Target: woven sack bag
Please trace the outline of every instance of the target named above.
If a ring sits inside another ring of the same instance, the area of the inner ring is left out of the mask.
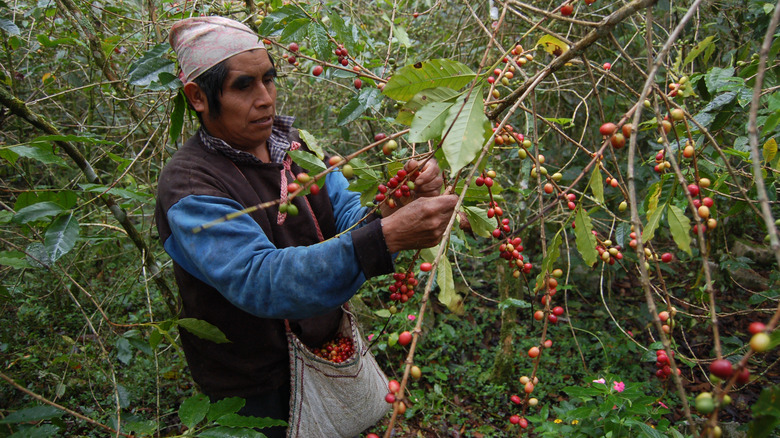
[[[321,358],[310,351],[287,326],[287,335],[290,361],[291,383],[290,416],[287,437],[292,438],[352,438],[378,422],[391,408],[384,398],[388,391],[388,380],[367,347],[358,329],[354,315],[344,308],[339,334],[352,338],[355,353],[347,360],[338,364]]]

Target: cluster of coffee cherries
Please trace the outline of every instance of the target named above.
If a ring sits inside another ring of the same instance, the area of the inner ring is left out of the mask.
[[[474,182],[478,186],[485,186],[489,188],[494,185],[494,179],[497,175],[494,170],[488,170],[487,172],[483,172],[480,176],[476,177]],[[491,217],[493,216],[488,216]]]
[[[565,311],[562,306],[554,306],[551,310],[547,317],[549,322],[553,324],[557,324],[559,317],[563,315]],[[551,296],[557,293],[557,280],[554,278],[550,278],[548,281],[548,294]],[[541,310],[537,310],[534,314],[534,319],[538,321],[542,321],[545,316],[545,311]],[[548,339],[545,341],[545,346],[549,348],[552,346],[552,341]],[[546,345],[548,341],[550,346]]]
[[[665,151],[661,150],[656,154],[655,159],[656,164],[654,167],[654,171],[658,173],[662,173],[671,167],[671,163],[665,159]]]
[[[714,229],[717,225],[717,220],[711,217],[711,210],[714,206],[714,200],[709,197],[700,197],[702,188],[706,189],[710,187],[711,183],[708,178],[699,178],[699,184],[690,184],[686,187],[693,200],[693,204],[697,211],[698,216],[703,222],[702,226],[704,232]],[[698,225],[694,225],[693,230],[694,233],[698,233]]]
[[[693,89],[687,76],[683,76],[676,82],[669,84],[669,91],[668,96],[673,97],[679,96],[682,97],[694,96],[695,92]]]
[[[386,156],[390,156],[398,148],[398,144],[395,140],[391,139],[384,142],[382,149],[383,154]],[[377,133],[374,137],[374,142],[379,142],[385,140],[387,137],[387,135],[383,133]]]
[[[295,42],[289,43],[288,49],[292,54],[283,53],[282,57],[287,59],[288,63],[296,66],[300,65],[295,54],[299,52],[300,46]]]
[[[509,124],[507,124],[495,135],[494,142],[495,145],[506,145],[518,143],[523,143],[525,140],[524,135],[521,133],[514,132],[514,128]],[[493,129],[494,133],[500,124],[497,123]]]
[[[399,393],[401,384],[396,380],[390,380],[388,383],[388,392],[385,397],[385,401],[390,404],[398,403],[398,414],[404,414],[406,410],[406,406],[404,402],[400,400],[400,395]]]
[[[551,302],[553,296],[555,296],[557,292],[558,280],[556,279],[563,277],[563,271],[559,268],[553,270],[547,281],[546,288],[543,288],[539,291],[541,295],[540,300],[541,304],[545,306]],[[552,309],[552,313],[548,316],[548,320],[552,323],[557,323],[558,317],[564,313],[562,308],[557,307]],[[541,321],[544,317],[544,311],[539,311],[535,312],[534,317],[536,320]]]
[[[393,276],[394,283],[387,288],[390,294],[390,300],[395,302],[406,303],[414,294],[414,289],[419,283],[415,276],[414,270],[407,272],[394,273]]]
[[[537,377],[531,379],[527,376],[522,376],[519,380],[523,386],[525,394],[529,395],[532,393],[539,381]],[[529,424],[528,420],[520,415],[514,414],[509,417],[509,422],[514,425],[519,425],[522,429],[526,429]],[[518,405],[522,404],[523,402],[522,398],[518,395],[512,395],[510,398],[511,403]],[[537,406],[540,401],[536,398],[530,397],[527,401],[528,406]]]
[[[508,261],[509,263],[514,269],[512,274],[514,278],[519,278],[522,272],[527,274],[530,273],[532,267],[531,263],[524,263],[524,257],[521,253],[523,250],[522,239],[519,237],[507,237],[504,243],[499,246],[500,257]]]
[[[335,363],[341,363],[352,357],[355,352],[354,345],[352,339],[339,334],[332,340],[327,342],[318,348],[313,349],[312,352],[319,357]]]
[[[561,198],[567,202],[567,208],[570,210],[575,210],[576,208],[576,201],[577,199],[576,194],[572,193],[568,193],[564,195],[562,193]],[[550,183],[546,183],[544,189],[546,193],[548,190],[548,185],[552,186],[552,184]],[[550,188],[550,191],[552,191],[552,188]]]
[[[397,206],[396,199],[407,198],[411,196],[415,186],[411,180],[406,180],[408,172],[402,168],[397,171],[396,175],[389,179],[387,184],[381,184],[377,187],[379,193],[374,197],[377,204],[384,202],[391,208],[395,208]]]
[[[509,63],[509,56],[502,58],[503,63],[508,64],[505,72],[498,68],[494,70],[493,75],[487,78],[488,83],[492,84],[499,80],[505,86],[509,86],[509,81],[513,78],[516,71],[515,66]],[[528,62],[533,61],[534,58],[532,54],[524,54],[524,48],[518,43],[511,51],[512,58],[518,66],[523,67]]]
[[[619,132],[617,129],[617,125],[611,122],[602,124],[599,130],[600,134],[604,137],[608,137],[613,148],[618,149],[622,149],[625,145],[627,139],[631,136],[632,130],[632,125],[627,123],[623,125]]]
[[[342,66],[346,66],[349,64],[348,51],[344,46],[343,44],[338,44],[337,48],[334,51],[334,53],[337,57],[338,61]]]
[[[662,323],[662,330],[667,334],[671,333],[671,331],[675,324],[673,318],[677,311],[673,306],[671,311],[663,311],[658,313],[659,319]]]
[[[662,380],[666,379],[668,377],[672,374],[672,370],[670,365],[670,361],[665,350],[661,349],[656,351],[656,356],[657,354],[655,365],[657,369],[655,373],[656,377]],[[681,370],[677,367],[677,374],[680,375],[681,374]],[[675,352],[671,350],[672,357],[675,357]]]
[[[617,260],[623,260],[623,255],[621,251],[622,248],[618,245],[613,246],[613,242],[610,240],[608,238],[595,247],[602,261],[611,265],[614,265]]]

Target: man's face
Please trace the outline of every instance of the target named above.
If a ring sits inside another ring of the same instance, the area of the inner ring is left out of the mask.
[[[227,60],[228,74],[224,82],[220,99],[221,105],[220,115],[214,117],[209,113],[207,105],[203,113],[203,123],[210,134],[223,140],[233,147],[260,156],[259,152],[266,149],[266,142],[270,136],[274,119],[277,94],[274,81],[276,74],[266,50],[258,49],[235,55]]]

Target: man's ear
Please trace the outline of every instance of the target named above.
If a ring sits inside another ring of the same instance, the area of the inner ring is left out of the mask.
[[[208,112],[208,102],[205,94],[198,85],[194,82],[187,82],[183,88],[185,95],[195,111],[200,113],[204,113]]]

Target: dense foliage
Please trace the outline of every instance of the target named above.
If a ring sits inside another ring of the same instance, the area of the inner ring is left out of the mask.
[[[217,2],[85,2],[70,0],[0,1],[0,160],[0,436],[254,436],[270,422],[236,416],[241,399],[210,403],[192,384],[178,341],[180,328],[218,342],[222,333],[204,321],[178,319],[171,262],[159,243],[153,219],[157,176],[166,161],[199,125],[186,105],[166,31],[175,20],[198,14],[221,15],[244,21],[265,38],[279,71],[279,113],[295,115],[305,141],[320,154],[348,157],[353,188],[368,206],[383,202],[376,196],[406,160],[436,158],[444,170],[447,187],[461,196],[461,207],[445,245],[396,259],[399,276],[369,280],[352,301],[381,366],[403,386],[394,413],[369,432],[399,436],[721,436],[769,436],[780,421],[777,323],[780,318],[780,245],[777,234],[780,111],[779,4],[762,1],[577,0],[566,2],[319,1]],[[344,161],[331,166],[299,154],[293,158],[314,176],[348,168]],[[401,272],[415,274],[414,294],[390,297]],[[398,335],[407,330],[414,335],[410,345]],[[433,264],[431,272],[419,271],[421,261]]]

